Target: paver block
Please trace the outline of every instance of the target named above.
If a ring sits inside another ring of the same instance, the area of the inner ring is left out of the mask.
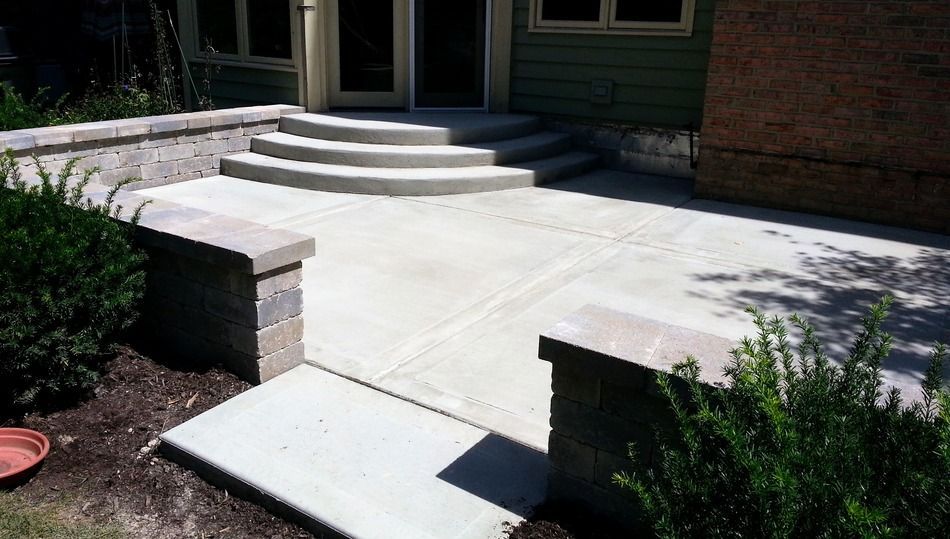
[[[200,142],[195,144],[195,155],[199,156],[203,156],[224,153],[229,151],[229,144],[227,140],[209,140],[211,141]]]
[[[549,436],[548,449],[548,456],[551,466],[573,476],[589,482],[594,482],[597,449],[552,431]]]
[[[302,316],[298,315],[261,329],[257,329],[231,324],[230,329],[230,345],[238,351],[256,357],[261,357],[271,354],[302,340],[303,335],[304,321]]]
[[[633,442],[638,444],[651,443],[651,436],[641,424],[554,395],[551,402],[551,426],[554,431],[588,445],[617,454],[624,454],[629,443]]]
[[[258,275],[251,275],[234,272],[230,273],[230,291],[241,296],[253,299],[263,299],[296,287],[302,282],[303,275],[302,262],[297,262],[286,266],[280,267]]]
[[[79,142],[113,138],[117,136],[117,131],[114,125],[95,123],[90,124],[85,124],[73,125],[74,141]]]
[[[193,172],[198,172],[202,170],[206,170],[212,168],[212,160],[210,156],[203,156],[201,157],[195,157],[178,161],[178,165],[179,173],[183,174]]]
[[[159,161],[159,149],[152,148],[146,149],[139,149],[128,151],[118,151],[119,167],[125,167],[153,163]]]
[[[129,166],[100,172],[98,181],[106,185],[113,185],[130,178],[141,178],[141,168],[138,166]]]
[[[141,170],[143,179],[149,179],[166,177],[175,175],[179,173],[178,162],[174,161],[167,161],[142,165]]]
[[[262,300],[252,300],[226,292],[206,288],[204,300],[204,306],[208,311],[238,324],[252,327],[257,329],[267,327],[283,320],[297,316],[303,311],[303,298],[302,289],[298,287]]]

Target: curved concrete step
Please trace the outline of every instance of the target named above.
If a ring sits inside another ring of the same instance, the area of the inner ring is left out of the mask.
[[[569,135],[550,132],[541,132],[518,138],[466,145],[401,145],[354,143],[317,139],[278,132],[255,136],[251,142],[252,152],[291,160],[366,167],[403,168],[429,168],[497,165],[541,159],[569,151],[571,144]]]
[[[241,154],[221,158],[221,174],[233,177],[299,188],[336,192],[403,196],[436,195],[491,191],[532,186],[580,174],[594,167],[599,159],[596,155],[582,152],[570,152],[555,157],[504,166],[487,166],[444,168],[373,168],[294,161],[252,153]]]
[[[404,145],[438,145],[465,144],[522,137],[537,131],[540,126],[540,120],[533,116],[510,114],[469,113],[449,112],[414,112],[410,113],[388,112],[354,112],[321,114],[306,113],[281,116],[279,127],[280,132],[313,138],[346,142]]]

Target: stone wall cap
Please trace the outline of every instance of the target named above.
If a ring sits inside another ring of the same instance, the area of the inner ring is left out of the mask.
[[[263,105],[145,117],[34,128],[12,131],[0,132],[0,151],[9,148],[16,150],[27,150],[39,147],[90,141],[104,140],[132,136],[186,130],[184,129],[213,127],[244,123],[256,123],[276,120],[282,115],[306,112],[301,106],[277,104],[279,105]]]
[[[609,375],[617,369],[634,364],[647,369],[669,372],[673,364],[683,361],[689,355],[695,356],[702,368],[702,379],[709,384],[720,384],[724,382],[723,368],[731,361],[731,350],[736,347],[734,342],[725,338],[594,305],[587,305],[564,318],[540,336],[539,358],[556,364],[563,359],[582,360],[586,368]]]
[[[0,151],[5,151],[6,149],[19,150],[29,149],[33,148],[35,144],[33,135],[23,131],[7,131],[5,132],[0,132]]]
[[[145,246],[168,250],[181,255],[224,267],[244,274],[257,275],[298,262],[315,254],[315,242],[312,237],[288,230],[272,228],[248,221],[141,195],[131,191],[119,190],[114,200],[123,206],[121,220],[128,221],[138,205],[146,201],[155,201],[146,205],[143,209],[137,232],[138,241]],[[100,189],[98,184],[90,183],[86,191],[94,203],[104,200],[106,188]]]

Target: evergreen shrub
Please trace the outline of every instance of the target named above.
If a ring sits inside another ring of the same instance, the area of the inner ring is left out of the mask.
[[[812,326],[797,315],[790,319],[802,336],[794,353],[784,319],[766,317],[750,307],[758,332],[756,339],[744,338],[725,371],[729,383],[720,389],[701,383],[698,363],[691,358],[673,368],[674,375],[685,380],[687,390],[669,375],[659,374],[658,385],[675,412],[675,427],[660,439],[658,461],[631,474],[615,474],[614,481],[634,492],[659,537],[946,537],[950,526],[950,397],[943,386],[942,367],[946,354],[945,345],[935,344],[922,386],[922,398],[909,404],[902,401],[899,389],[885,389],[881,367],[892,346],[891,337],[881,329],[892,300],[887,296],[869,311],[847,357],[840,366],[829,360]]]
[[[70,162],[55,179],[39,162],[35,163],[40,181],[32,185],[24,181],[12,152],[8,151],[0,160],[0,293],[0,408],[22,410],[56,404],[57,400],[89,388],[97,378],[97,369],[110,352],[120,333],[136,319],[138,305],[145,291],[144,254],[132,244],[133,226],[117,221],[123,207],[113,204],[118,185],[110,191],[104,203],[96,204],[82,194],[94,170],[86,171],[79,181],[71,180],[75,162]],[[140,205],[132,215],[132,224],[137,223]]]

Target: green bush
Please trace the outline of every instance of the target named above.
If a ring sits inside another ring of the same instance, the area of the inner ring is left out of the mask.
[[[180,112],[174,105],[170,105],[160,94],[134,84],[121,84],[101,85],[95,82],[80,99],[72,103],[60,114],[50,121],[54,124],[70,124],[168,114]]]
[[[686,380],[688,391],[677,389],[677,381],[666,375],[658,375],[659,387],[670,403],[677,419],[675,431],[660,440],[659,463],[630,475],[616,474],[615,482],[635,492],[659,537],[945,537],[950,527],[950,397],[942,385],[942,366],[946,353],[944,345],[935,345],[923,385],[923,399],[907,406],[893,387],[885,394],[880,365],[891,349],[891,337],[881,329],[892,300],[885,298],[863,319],[863,329],[841,367],[829,362],[811,325],[797,316],[791,318],[803,338],[795,354],[791,348],[785,322],[780,318],[768,319],[751,308],[758,331],[757,339],[744,339],[725,371],[729,382],[726,388],[713,388],[699,382],[699,367],[693,358],[676,366],[673,374]]]
[[[112,347],[119,334],[136,319],[138,305],[144,293],[144,255],[131,244],[132,227],[115,220],[123,209],[112,201],[117,188],[110,191],[104,203],[94,204],[82,193],[93,171],[86,171],[78,183],[67,180],[73,173],[74,162],[70,162],[55,180],[40,164],[36,164],[41,182],[30,186],[22,179],[11,151],[0,158],[0,304],[0,408],[20,410],[45,405],[88,388],[97,379],[97,369]],[[138,218],[141,205],[132,216],[133,224]]]
[[[45,97],[45,89],[41,89],[32,99],[27,100],[13,87],[3,82],[0,86],[0,131],[25,129],[50,125],[58,115],[58,103],[51,107],[47,105]]]
[[[69,96],[65,95],[53,104],[45,98],[46,88],[40,89],[32,99],[27,100],[11,86],[0,83],[0,131],[13,130],[49,126],[178,113],[182,110],[174,101],[170,101],[158,91],[153,91],[134,84],[119,84],[103,85],[94,82],[82,97],[74,101],[69,101]]]

